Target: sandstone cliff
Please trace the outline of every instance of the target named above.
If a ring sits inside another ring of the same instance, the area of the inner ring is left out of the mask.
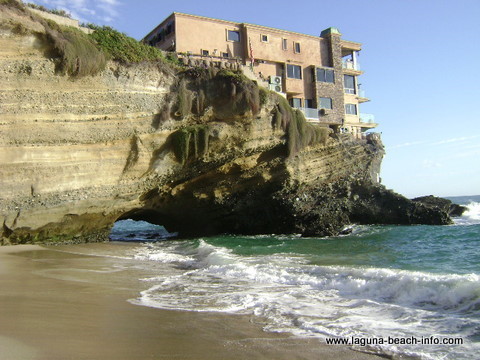
[[[0,14],[0,202],[1,243],[8,244],[43,241],[98,241],[107,239],[111,227],[116,220],[124,218],[144,219],[186,236],[223,233],[300,233],[304,235],[335,235],[348,223],[413,223],[444,224],[450,221],[445,213],[410,201],[385,189],[376,183],[384,151],[380,140],[376,137],[360,141],[312,128],[277,95],[264,91],[234,71],[196,68],[174,70],[163,63],[156,62],[127,65],[110,61],[98,75],[78,78],[57,74],[56,61],[41,35],[45,30],[35,19],[5,7]],[[14,31],[19,22],[26,31]]]

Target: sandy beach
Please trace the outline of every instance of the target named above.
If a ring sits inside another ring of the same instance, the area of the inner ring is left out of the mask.
[[[378,357],[354,351],[345,347],[324,345],[320,340],[295,338],[288,334],[267,333],[262,330],[261,319],[252,316],[170,311],[134,305],[127,300],[135,298],[144,288],[138,279],[148,275],[141,269],[115,258],[115,244],[87,244],[73,246],[47,247],[20,245],[0,248],[0,360],[33,359],[39,360],[74,359],[282,359],[370,359]],[[112,256],[94,256],[91,254],[110,252]]]

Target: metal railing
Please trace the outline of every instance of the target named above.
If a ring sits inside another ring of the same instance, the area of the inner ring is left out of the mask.
[[[367,98],[365,91],[366,90],[360,89],[358,89],[358,96],[361,98]]]
[[[372,114],[360,113],[360,122],[365,123],[375,123],[375,116]]]
[[[360,71],[360,66],[357,62],[356,64],[352,61],[350,61],[346,60],[348,61],[343,61],[342,66],[343,64],[343,69],[355,70]]]
[[[307,108],[299,107],[298,109],[304,114],[307,119],[314,119],[318,120],[319,118],[319,110],[315,108]]]

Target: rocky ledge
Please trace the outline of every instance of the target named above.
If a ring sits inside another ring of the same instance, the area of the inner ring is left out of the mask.
[[[432,209],[437,209],[451,217],[457,217],[461,216],[467,209],[467,207],[455,204],[450,200],[433,196],[433,195],[419,197],[412,199],[413,202],[420,203],[425,206]]]
[[[0,236],[2,244],[41,242],[76,242],[108,240],[108,234],[115,221],[126,218],[147,220],[186,237],[224,233],[247,234],[280,233],[297,233],[306,236],[338,235],[347,224],[450,224],[451,210],[410,200],[387,189],[377,182],[384,150],[380,137],[374,134],[361,140],[333,133],[329,128],[307,124],[301,113],[290,108],[283,97],[260,88],[233,68],[173,68],[162,62],[154,62],[129,65],[111,62],[99,74],[77,78],[59,74],[56,69],[57,59],[42,34],[46,31],[35,19],[19,12],[2,9],[0,19],[0,95],[2,117],[0,121]]]

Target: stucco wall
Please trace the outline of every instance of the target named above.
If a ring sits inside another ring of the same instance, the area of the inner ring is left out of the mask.
[[[320,63],[320,49],[319,38],[313,36],[300,34],[246,24],[247,36],[251,42],[256,60],[260,59],[281,62],[286,62],[288,61],[306,66]],[[300,43],[300,53],[294,52],[294,43]],[[286,39],[287,47],[284,51],[282,46],[282,39]],[[262,42],[262,35],[269,37],[267,42]]]
[[[230,57],[244,57],[244,40],[241,35],[240,42],[236,42],[227,40],[227,30],[242,32],[241,26],[238,24],[220,21],[212,19],[192,17],[188,17],[181,14],[176,14],[175,18],[176,24],[176,52],[191,52],[195,55],[201,55],[201,50],[208,50],[211,56],[222,57],[222,53],[228,53]]]

